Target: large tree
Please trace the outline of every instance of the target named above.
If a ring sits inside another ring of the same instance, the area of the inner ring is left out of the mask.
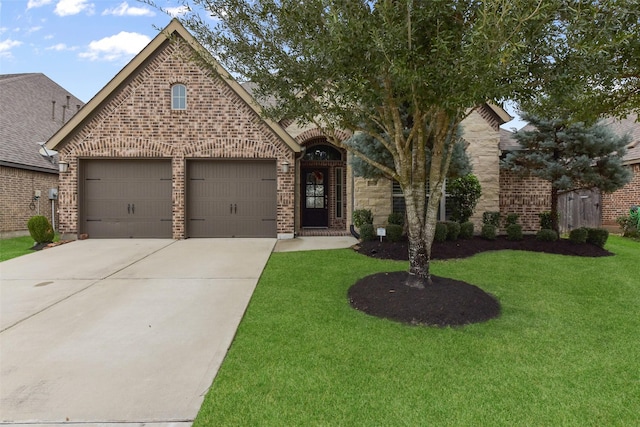
[[[548,83],[544,78],[565,39],[565,32],[592,24],[590,10],[600,7],[601,2],[584,2],[585,8],[573,8],[575,2],[560,0],[431,0],[186,0],[191,12],[180,18],[202,44],[230,71],[241,79],[255,82],[257,95],[275,99],[275,105],[265,110],[266,115],[274,119],[294,118],[303,124],[312,123],[319,127],[333,144],[342,147],[400,183],[406,202],[411,285],[422,286],[430,281],[429,265],[440,197],[452,156],[457,127],[473,110],[487,101],[500,102],[506,99],[533,99]],[[379,162],[355,146],[343,143],[341,130],[364,133],[377,141],[392,159],[391,165]],[[567,68],[566,76],[595,74],[597,70]],[[588,44],[590,35],[586,33],[584,42]]]
[[[514,136],[522,149],[508,153],[500,165],[504,168],[510,170],[521,176],[535,176],[549,182],[552,186],[550,191],[552,226],[555,231],[559,232],[558,219],[558,196],[561,191],[595,188],[605,192],[612,192],[628,183],[631,177],[631,171],[622,165],[626,146],[630,140],[628,136],[618,136],[606,126],[597,124],[588,126],[581,122],[570,122],[566,119],[542,118],[528,114],[523,114],[523,118],[528,121],[536,129],[517,131]]]

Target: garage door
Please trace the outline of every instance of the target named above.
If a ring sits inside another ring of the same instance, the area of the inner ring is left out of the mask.
[[[88,233],[91,238],[172,238],[172,177],[171,162],[167,160],[83,160],[82,171],[81,233]]]
[[[189,237],[276,237],[277,233],[276,219],[277,215],[277,206],[276,161],[235,161],[231,160],[209,161],[192,160],[188,162],[187,172],[188,176],[187,207],[187,231]]]

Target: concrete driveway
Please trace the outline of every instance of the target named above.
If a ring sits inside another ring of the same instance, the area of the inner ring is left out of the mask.
[[[258,280],[275,244],[276,239],[100,240],[89,239],[63,245],[0,263],[0,423],[44,425],[67,422],[93,425],[119,423],[131,425],[189,425],[196,416],[205,395],[231,343]]]

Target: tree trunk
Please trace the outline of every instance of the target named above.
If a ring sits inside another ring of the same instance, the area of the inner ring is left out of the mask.
[[[560,232],[559,227],[558,203],[559,195],[558,188],[552,187],[551,192],[551,219],[552,229],[558,233]]]

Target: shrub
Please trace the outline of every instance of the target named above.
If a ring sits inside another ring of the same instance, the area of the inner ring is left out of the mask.
[[[496,229],[497,230],[500,224],[500,212],[495,212],[487,211],[483,213],[482,221],[484,225],[485,224],[493,225]]]
[[[580,244],[584,244],[586,242],[588,234],[588,230],[586,228],[582,227],[580,228],[574,229],[570,231],[569,238],[570,241],[576,243]]]
[[[606,243],[607,239],[608,239],[609,233],[606,229],[598,228],[587,228],[588,233],[586,243],[590,243],[603,248]]]
[[[452,221],[447,221],[445,222],[447,229],[447,240],[449,240],[454,241],[458,239],[460,232],[460,225],[458,222]]]
[[[388,217],[388,224],[392,224],[397,225],[404,226],[404,214],[399,212],[392,212]]]
[[[448,230],[446,224],[440,221],[436,223],[436,225],[434,237],[434,241],[439,243],[444,242],[447,238]]]
[[[481,195],[481,187],[477,177],[472,174],[454,179],[448,186],[447,191],[452,202],[452,206],[451,219],[461,223],[468,221],[474,210]]]
[[[640,236],[640,222],[637,222],[633,216],[629,215],[630,216],[621,216],[616,219],[616,221],[620,227],[622,232],[623,237],[636,237]]]
[[[553,219],[552,213],[549,211],[545,211],[538,214],[538,215],[540,219],[540,225],[541,229],[553,229],[553,222],[552,217]]]
[[[377,237],[374,228],[372,224],[368,223],[365,223],[361,225],[359,229],[360,233],[360,239],[363,241],[369,241],[373,240]]]
[[[541,241],[548,241],[553,242],[558,240],[558,233],[555,231],[551,229],[542,229],[536,234],[536,238]]]
[[[373,215],[371,210],[365,209],[358,209],[353,212],[353,222],[356,227],[360,229],[364,224],[373,224]]]
[[[52,227],[46,216],[34,216],[30,218],[27,224],[28,229],[31,236],[36,243],[49,243],[53,241],[54,236],[54,232]]]
[[[473,237],[474,231],[474,224],[468,221],[461,224],[460,225],[460,231],[459,238],[462,239],[470,239]]]
[[[402,225],[394,224],[388,224],[386,228],[386,237],[392,242],[397,242],[401,240],[403,232],[403,227]]]
[[[510,213],[506,215],[505,221],[505,225],[508,227],[509,225],[513,225],[517,224],[518,218],[519,220],[519,215],[515,213]]]
[[[496,230],[496,226],[492,224],[484,224],[481,231],[481,236],[486,239],[489,240],[495,240],[497,235]]]
[[[518,241],[523,239],[522,230],[522,226],[514,223],[515,224],[510,224],[506,227],[507,239],[507,240],[514,241]]]

